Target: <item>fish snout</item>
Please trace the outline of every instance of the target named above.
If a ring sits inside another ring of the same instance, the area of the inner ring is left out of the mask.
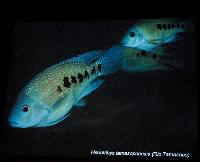
[[[21,125],[17,118],[15,117],[17,116],[13,116],[11,115],[8,120],[9,125],[12,127],[19,127],[17,128],[21,127]]]
[[[16,122],[18,121],[11,120],[10,119],[9,124],[11,127],[20,128],[27,128],[28,126],[22,123]]]
[[[18,127],[18,122],[13,120],[9,120],[9,125],[12,127]]]

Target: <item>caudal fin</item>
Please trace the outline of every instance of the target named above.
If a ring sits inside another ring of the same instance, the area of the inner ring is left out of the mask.
[[[100,75],[106,75],[114,73],[122,69],[123,55],[123,49],[124,47],[119,45],[115,45],[113,46],[106,51],[105,52],[103,56],[97,61],[97,64],[101,64],[101,67],[102,71]]]
[[[191,19],[193,18],[189,19],[186,19],[182,21],[182,22],[184,29],[185,34],[186,33],[190,33],[190,34],[195,32],[195,19]]]

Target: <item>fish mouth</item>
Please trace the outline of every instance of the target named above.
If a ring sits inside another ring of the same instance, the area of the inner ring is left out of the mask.
[[[128,43],[124,41],[119,43],[122,44],[120,45],[126,46],[127,44]]]
[[[10,126],[13,127],[19,127],[18,123],[15,121],[10,120],[9,123]]]
[[[37,127],[38,123],[34,123],[32,122],[27,124],[26,122],[22,122],[12,118],[8,120],[9,127],[10,126],[16,128],[30,128]]]
[[[132,45],[126,42],[121,42],[120,44],[125,47],[127,47],[134,48],[131,46]]]
[[[9,125],[14,128],[27,128],[29,126],[21,125],[20,123],[13,120],[9,120]]]

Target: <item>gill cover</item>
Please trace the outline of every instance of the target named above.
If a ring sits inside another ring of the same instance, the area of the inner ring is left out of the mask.
[[[139,46],[144,43],[145,40],[143,34],[139,32],[139,30],[135,28],[130,28],[126,34],[124,36],[121,41],[121,43],[123,46],[130,47],[134,48]]]

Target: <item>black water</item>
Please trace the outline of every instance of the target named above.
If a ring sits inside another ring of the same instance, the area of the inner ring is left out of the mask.
[[[7,121],[8,114],[17,97],[18,94],[26,82],[43,69],[57,63],[62,60],[93,50],[106,49],[118,42],[133,21],[91,21],[89,22],[82,21],[78,22],[66,22],[68,23],[55,22],[16,23],[14,26],[14,34],[12,38],[13,42],[6,87],[6,94],[3,129],[0,150],[1,154],[6,155],[22,155],[45,156],[71,156],[90,157],[90,150],[127,151],[145,152],[160,151],[191,153],[195,152],[196,142],[196,106],[197,102],[196,93],[196,76],[194,60],[195,50],[193,44],[195,43],[193,39],[186,44],[192,48],[189,54],[192,59],[186,67],[189,70],[161,71],[156,71],[144,73],[132,74],[119,72],[106,78],[107,81],[98,90],[86,97],[87,101],[87,106],[80,109],[74,109],[71,115],[64,121],[54,126],[43,128],[32,128],[22,129],[12,128],[8,126]],[[182,49],[186,47],[183,44]]]

